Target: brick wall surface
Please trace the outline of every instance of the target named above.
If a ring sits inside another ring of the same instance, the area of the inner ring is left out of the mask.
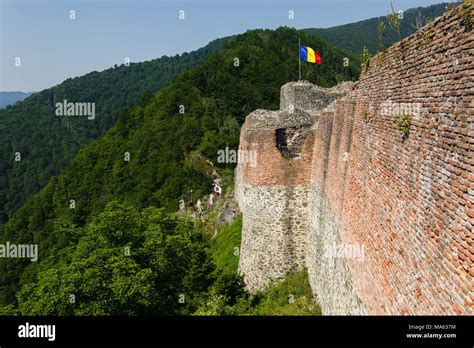
[[[314,147],[312,181],[328,198],[343,244],[359,244],[365,246],[365,262],[348,259],[352,276],[361,298],[369,313],[417,314],[421,313],[462,314],[472,313],[474,296],[473,267],[474,140],[474,87],[473,32],[468,32],[462,21],[462,6],[458,8],[371,60],[355,90],[338,102],[333,112],[321,114]],[[413,117],[409,136],[405,141],[395,122],[402,114],[409,114]],[[390,100],[394,107],[387,109]]]
[[[282,158],[274,143],[272,129],[264,131],[265,117],[281,113],[260,111],[260,118],[249,117],[241,132],[241,146],[252,146],[258,150],[258,163],[253,169],[239,163],[236,174],[237,195],[240,203],[248,206],[244,210],[243,249],[248,248],[261,232],[267,236],[273,232],[257,222],[264,214],[254,210],[250,219],[254,223],[245,230],[246,211],[261,204],[242,200],[242,187],[248,185],[259,188],[275,185],[297,185],[308,186],[307,202],[308,226],[306,233],[306,262],[312,287],[325,314],[472,314],[474,309],[474,248],[473,244],[474,198],[474,58],[474,36],[463,20],[464,8],[460,6],[434,21],[413,35],[371,59],[356,86],[344,97],[340,98],[323,111],[317,110],[313,113],[314,124],[299,163]],[[325,252],[333,244],[363,247],[363,258],[326,256]],[[400,116],[410,116],[411,124],[407,138],[397,126]],[[291,89],[282,96],[286,109],[294,96]],[[269,243],[263,249],[280,248]],[[248,276],[252,271],[249,267],[243,274]],[[256,121],[260,126],[253,128]]]

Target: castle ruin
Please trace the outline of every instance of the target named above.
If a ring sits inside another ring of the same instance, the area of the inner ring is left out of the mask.
[[[257,164],[239,163],[236,169],[235,195],[243,215],[243,232],[239,268],[249,290],[256,291],[296,270],[307,267],[311,286],[324,314],[472,314],[474,307],[474,249],[473,245],[474,203],[474,35],[465,22],[464,8],[459,6],[373,58],[365,65],[358,83],[343,83],[331,89],[324,89],[305,82],[288,83],[282,87],[279,111],[257,110],[247,116],[240,135],[240,149],[257,151]]]

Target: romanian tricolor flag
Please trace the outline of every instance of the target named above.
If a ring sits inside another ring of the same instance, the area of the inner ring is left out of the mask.
[[[305,46],[300,45],[300,60],[312,63],[319,65],[321,64],[321,57],[318,52],[314,51],[312,48]]]

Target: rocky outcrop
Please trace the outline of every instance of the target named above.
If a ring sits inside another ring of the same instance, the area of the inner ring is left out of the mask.
[[[215,225],[216,230],[223,226],[230,224],[241,214],[239,206],[237,202],[234,198],[234,194],[235,193],[231,192],[227,194],[223,209],[222,210],[217,217]]]

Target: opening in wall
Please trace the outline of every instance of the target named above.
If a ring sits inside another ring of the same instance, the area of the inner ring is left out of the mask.
[[[276,145],[279,150],[284,157],[288,159],[297,159],[301,158],[302,151],[302,147],[305,139],[309,131],[308,127],[291,127],[287,128],[280,128],[275,131]]]

